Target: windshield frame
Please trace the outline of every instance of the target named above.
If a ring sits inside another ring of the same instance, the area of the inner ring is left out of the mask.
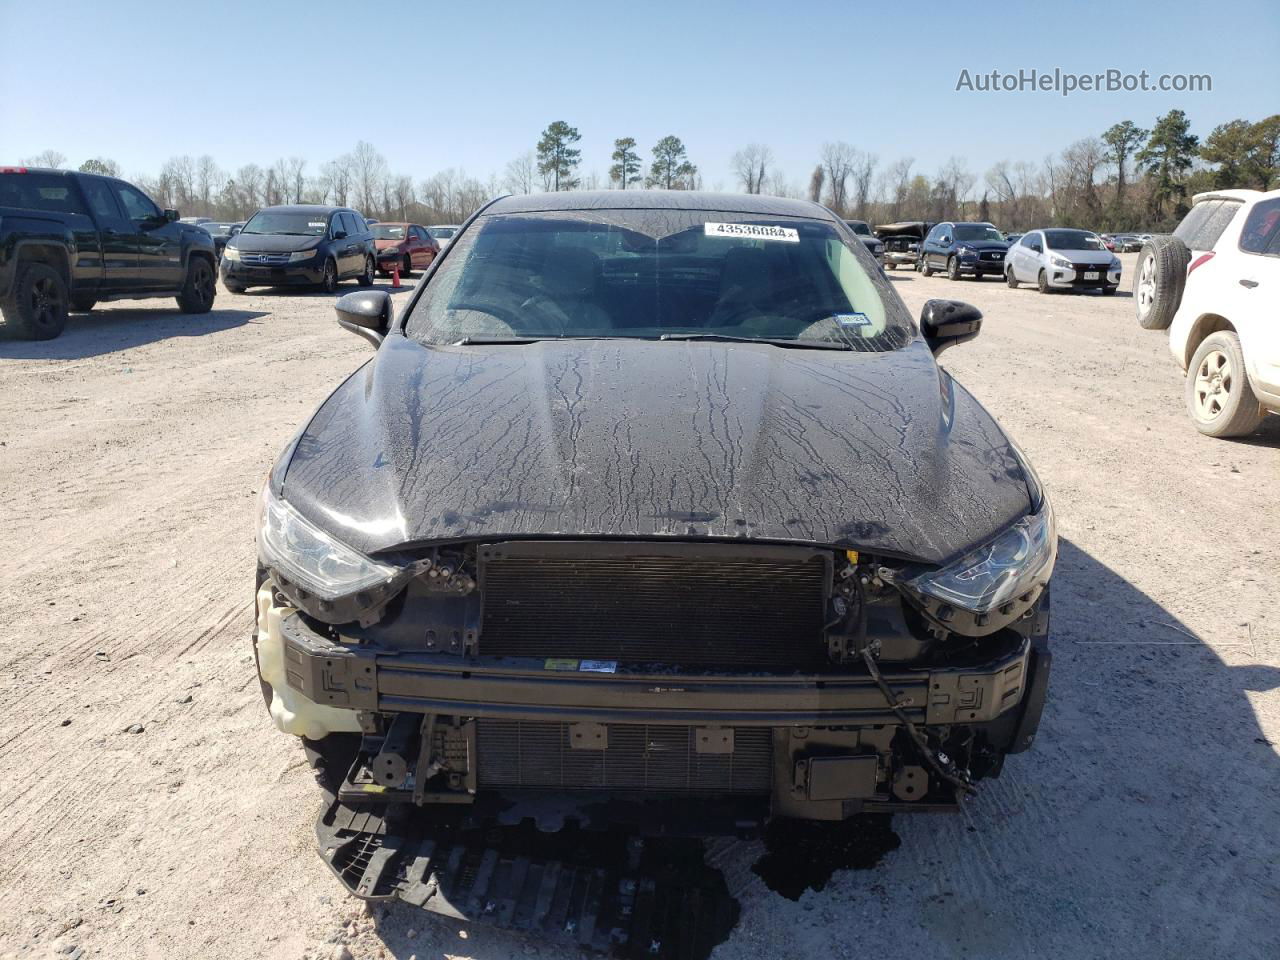
[[[863,274],[878,296],[883,313],[884,330],[880,336],[898,341],[875,349],[844,347],[841,352],[891,353],[908,347],[922,336],[914,317],[858,236],[840,218],[757,213],[752,211],[714,209],[678,209],[637,207],[556,209],[509,214],[482,208],[454,230],[450,243],[436,256],[395,321],[391,331],[430,349],[450,347],[471,341],[479,345],[539,341],[608,339],[613,340],[658,340],[676,342],[692,338],[686,336],[646,335],[521,336],[497,340],[480,336],[461,338],[457,341],[437,342],[420,338],[412,331],[413,321],[424,299],[438,289],[441,272],[469,255],[476,238],[490,220],[528,218],[597,218],[610,215],[624,221],[627,217],[648,214],[680,214],[700,218],[703,222],[721,220],[749,223],[760,221],[781,224],[794,223],[821,224],[856,259]],[[833,342],[822,340],[795,340],[794,344],[830,348]],[[673,330],[677,334],[715,333],[714,329]],[[767,343],[778,340],[761,335],[751,342]],[[709,336],[702,339],[733,339]]]
[[[1046,249],[1065,251],[1092,252],[1092,253],[1107,252],[1104,242],[1100,236],[1090,231],[1077,228],[1045,228],[1042,232],[1044,236]],[[1076,234],[1096,243],[1098,247],[1064,245],[1053,242],[1051,234]]]

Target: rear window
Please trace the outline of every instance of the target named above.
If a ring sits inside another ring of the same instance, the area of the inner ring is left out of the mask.
[[[1280,198],[1260,202],[1254,206],[1243,226],[1239,246],[1243,252],[1255,254],[1280,255]]]
[[[1195,205],[1174,231],[1174,235],[1183,241],[1190,250],[1211,251],[1242,205],[1240,201],[1227,199],[1209,199]]]
[[[915,328],[900,302],[861,263],[866,254],[861,242],[843,240],[831,223],[799,218],[762,218],[729,211],[610,210],[485,217],[463,234],[407,318],[406,334],[424,343],[577,337],[659,339],[664,337],[703,336],[806,342],[863,351],[895,350],[911,340]]]
[[[61,175],[34,173],[0,173],[0,206],[4,206],[67,214],[86,214],[87,212],[78,192],[70,178]]]

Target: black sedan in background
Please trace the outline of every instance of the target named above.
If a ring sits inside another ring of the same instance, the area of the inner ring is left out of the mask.
[[[948,299],[926,302],[918,324],[836,215],[813,204],[760,196],[616,191],[532,195],[494,200],[462,231],[398,318],[386,290],[353,292],[337,303],[339,324],[373,343],[377,353],[322,404],[279,458],[262,492],[258,537],[256,660],[275,725],[305,744],[327,796],[317,830],[320,852],[355,896],[402,898],[430,909],[539,928],[565,889],[554,928],[602,935],[631,920],[613,879],[550,856],[533,840],[505,853],[483,824],[577,823],[580,847],[598,830],[740,831],[773,817],[836,821],[867,811],[947,810],[1034,740],[1049,674],[1049,581],[1057,551],[1052,508],[1033,470],[993,418],[934,358],[979,333],[978,310]]]
[[[348,208],[317,205],[286,205],[265,208],[257,212],[225,246],[220,267],[222,283],[231,293],[242,293],[250,286],[316,286],[333,293],[342,279],[355,278],[361,286],[372,286],[376,269],[376,253],[374,237],[367,223],[360,214]]]

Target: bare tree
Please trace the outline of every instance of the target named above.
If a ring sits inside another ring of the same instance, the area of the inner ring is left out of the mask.
[[[306,180],[305,171],[306,159],[296,156],[291,156],[286,163],[284,180],[288,187],[291,202],[296,203],[302,202]]]
[[[67,157],[59,151],[47,149],[35,155],[25,158],[21,161],[23,165],[34,167],[61,168],[67,162]]]
[[[505,189],[514,194],[528,194],[534,192],[537,181],[537,164],[534,152],[531,150],[521,154],[507,163],[504,173],[503,182]]]
[[[829,142],[822,145],[820,157],[826,180],[828,204],[837,214],[843,215],[846,211],[848,182],[856,157],[856,150],[846,142]]]
[[[238,192],[246,214],[251,214],[265,204],[263,190],[265,177],[262,169],[258,165],[250,163],[238,169],[235,175],[235,181],[238,185]]]
[[[891,192],[890,219],[896,221],[903,218],[911,182],[911,170],[914,162],[913,158],[907,157],[896,161],[886,170],[886,181]]]
[[[352,153],[353,184],[356,200],[364,213],[371,213],[379,203],[387,173],[387,165],[385,159],[372,145],[365,141],[359,141]]]
[[[218,195],[220,193],[225,176],[209,154],[204,154],[195,163],[195,190],[200,211],[204,215],[211,215]]]
[[[734,153],[731,159],[731,166],[745,192],[749,194],[758,194],[762,193],[774,159],[770,148],[765,144],[753,143]]]
[[[349,198],[352,188],[354,160],[350,154],[345,154],[322,165],[321,176],[326,197],[338,206],[346,206],[349,202]]]
[[[1100,213],[1101,203],[1096,189],[1095,178],[1099,167],[1106,162],[1107,149],[1103,141],[1095,137],[1079,139],[1062,152],[1062,165],[1067,186],[1072,195],[1071,202],[1073,218],[1080,217],[1084,223],[1092,223]]]
[[[879,159],[873,154],[859,151],[856,155],[851,173],[852,181],[852,195],[855,205],[857,217],[864,220],[868,218],[873,176]]]

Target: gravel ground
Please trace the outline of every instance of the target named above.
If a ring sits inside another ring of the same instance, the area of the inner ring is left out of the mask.
[[[107,305],[50,343],[0,342],[0,475],[5,493],[0,556],[0,957],[434,958],[560,955],[543,942],[432,919],[406,907],[370,911],[346,896],[311,848],[317,796],[298,746],[274,731],[263,707],[250,651],[254,498],[267,466],[293,430],[369,350],[334,324],[329,296],[221,293],[213,314],[186,318],[153,301]],[[1054,591],[1054,673],[1040,738],[958,814],[894,818],[901,845],[870,870],[845,870],[795,902],[771,893],[751,871],[759,844],[718,843],[713,851],[741,902],[742,921],[714,958],[859,957],[872,951],[936,957],[1280,957],[1280,792],[1280,619],[1275,610],[1280,538],[1280,417],[1245,442],[1199,437],[1182,411],[1182,381],[1162,335],[1137,328],[1127,282],[1120,296],[1058,295],[895,272],[888,275],[914,312],[930,295],[970,299],[987,315],[981,337],[944,355],[945,362],[1026,448],[1056,500],[1062,544]]]

